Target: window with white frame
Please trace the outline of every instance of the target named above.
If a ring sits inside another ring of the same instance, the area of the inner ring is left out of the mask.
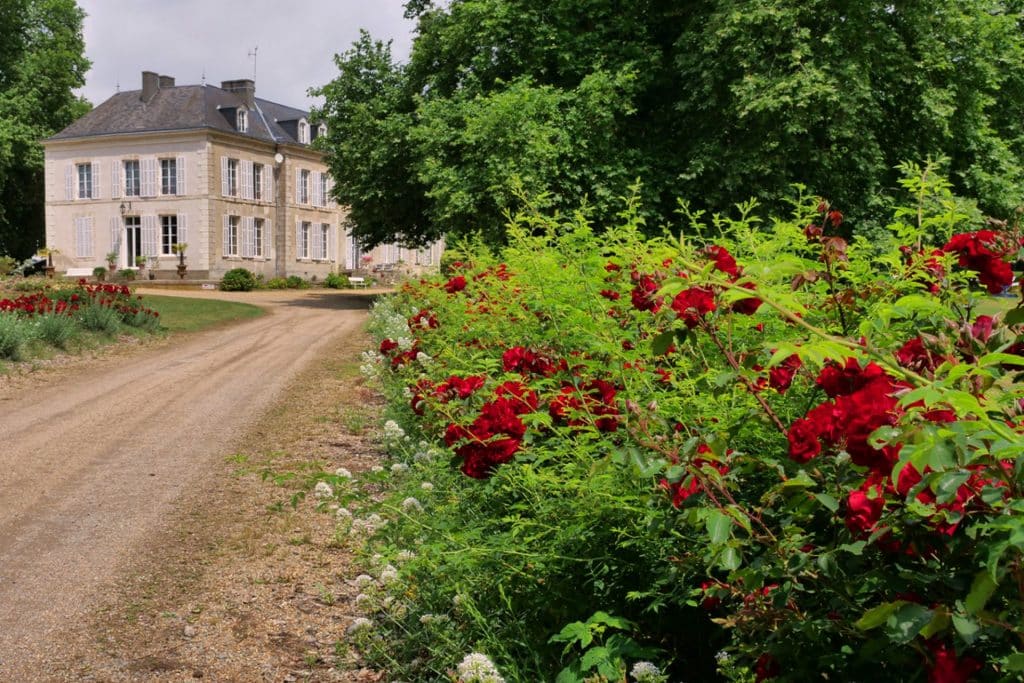
[[[252,251],[252,256],[256,258],[265,258],[265,253],[264,249],[265,241],[265,237],[264,233],[265,225],[265,220],[261,218],[254,218],[253,222]]]
[[[226,257],[239,255],[239,236],[240,216],[227,216],[225,221],[223,241],[223,255]]]
[[[299,174],[299,180],[297,194],[297,202],[301,204],[305,204],[309,203],[310,171],[306,170],[301,170]]]
[[[136,197],[141,195],[141,185],[140,164],[138,160],[126,160],[123,162],[124,172],[124,195],[127,197]]]
[[[238,131],[244,133],[248,131],[248,112],[245,110],[238,110],[236,117],[236,127]]]
[[[180,242],[177,215],[160,215],[161,235],[161,254],[166,256],[173,255],[173,245]]]
[[[239,160],[235,159],[229,159],[227,164],[228,176],[228,194],[231,196],[237,196],[239,185],[238,179],[239,165]]]
[[[160,160],[161,184],[161,194],[166,195],[174,195],[178,194],[177,180],[178,172],[176,158],[165,158]]]
[[[310,222],[300,222],[297,238],[297,258],[302,259],[310,259],[310,239],[312,230],[312,226]]]
[[[260,202],[263,198],[263,164],[253,164],[253,199]]]
[[[321,123],[318,127],[318,137],[321,137],[326,136],[327,132],[327,128],[325,124]]]
[[[92,164],[88,163],[76,164],[78,184],[78,189],[77,198],[84,199],[92,198],[93,192]]]
[[[308,144],[310,140],[310,131],[308,123],[304,119],[299,121],[298,128],[298,141],[303,144]]]

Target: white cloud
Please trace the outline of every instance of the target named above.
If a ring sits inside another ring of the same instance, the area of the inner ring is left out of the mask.
[[[81,94],[97,105],[120,89],[133,90],[141,88],[141,72],[147,70],[174,77],[179,85],[200,83],[205,73],[206,82],[217,86],[221,81],[253,77],[253,61],[248,55],[258,45],[256,64],[256,90],[259,97],[287,105],[308,108],[315,101],[307,96],[307,88],[326,84],[338,74],[332,56],[348,49],[358,37],[360,27],[368,30],[375,39],[393,39],[393,55],[402,62],[408,57],[414,23],[403,18],[403,0],[310,0],[294,4],[285,0],[78,0],[87,15],[84,24],[87,57],[93,62]]]

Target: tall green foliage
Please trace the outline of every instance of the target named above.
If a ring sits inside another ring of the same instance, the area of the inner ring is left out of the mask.
[[[85,57],[82,33],[83,12],[73,0],[6,0],[0,8],[0,100],[0,252],[25,257],[43,242],[44,224],[43,205],[44,201],[43,151],[40,141],[65,127],[88,110],[89,104],[72,93],[74,89],[82,86],[90,63]]]
[[[339,200],[351,206],[356,235],[369,244],[400,237],[415,241],[482,230],[489,241],[502,242],[506,210],[516,208],[517,190],[547,191],[551,209],[571,210],[583,203],[599,228],[612,222],[616,201],[634,179],[641,178],[648,226],[671,220],[678,195],[699,199],[699,208],[723,209],[736,197],[753,195],[777,209],[792,181],[831,197],[855,225],[896,186],[898,162],[941,154],[951,158],[949,171],[958,193],[977,198],[983,209],[1004,215],[1024,200],[1024,37],[1021,2],[1014,0],[922,0],[914,2],[837,2],[833,0],[696,0],[686,3],[651,0],[623,4],[604,0],[455,0],[440,7],[428,2],[407,2],[407,12],[419,22],[409,63],[396,64],[388,47],[364,34],[351,50],[337,57],[339,76],[320,90],[331,133],[326,142]]]

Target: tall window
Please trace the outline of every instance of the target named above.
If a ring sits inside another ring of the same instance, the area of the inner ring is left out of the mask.
[[[240,216],[229,216],[224,239],[224,256],[237,256],[239,252],[239,234]]]
[[[253,256],[257,258],[261,258],[265,257],[264,248],[265,239],[264,238],[264,231],[265,221],[261,218],[255,218],[253,222]]]
[[[92,165],[87,163],[85,164],[77,164],[78,191],[77,195],[79,199],[85,199],[92,198],[93,179],[92,176]]]
[[[161,174],[161,194],[166,195],[177,195],[177,166],[176,159],[170,158],[160,160]]]
[[[179,242],[178,224],[176,215],[164,215],[160,217],[161,225],[161,254],[166,255],[173,255],[172,246]]]
[[[143,255],[141,218],[138,216],[125,216],[124,221],[126,232],[126,258],[128,267],[134,267],[136,263],[136,258]]]
[[[310,140],[309,135],[310,137],[309,125],[305,120],[301,120],[298,125],[298,132],[299,142],[304,144],[308,144]]]
[[[236,126],[238,131],[243,133],[248,131],[248,115],[247,111],[243,110],[238,110],[236,118]]]
[[[298,258],[303,259],[310,259],[310,246],[311,226],[311,222],[302,222],[300,228],[299,235],[298,254]]]
[[[253,199],[259,201],[263,199],[262,194],[263,166],[257,163],[253,165]]]
[[[238,175],[239,161],[236,159],[228,159],[227,164],[228,194],[232,196],[238,196]]]
[[[298,192],[298,203],[307,204],[309,201],[310,171],[306,170],[300,172]]]
[[[139,196],[141,191],[141,186],[140,165],[138,160],[124,160],[124,167],[125,189],[124,193],[126,197]]]

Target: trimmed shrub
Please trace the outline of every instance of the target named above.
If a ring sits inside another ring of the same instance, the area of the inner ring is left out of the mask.
[[[235,268],[226,272],[220,284],[221,291],[250,291],[258,287],[258,281],[255,275],[247,269],[243,268]]]
[[[343,289],[348,288],[351,286],[347,275],[336,273],[331,273],[325,278],[324,283],[326,287],[336,289]]]
[[[299,276],[295,275],[287,277],[287,287],[291,289],[306,289],[310,287],[310,283]]]
[[[288,282],[285,278],[281,277],[275,277],[266,281],[265,286],[268,289],[286,289],[288,286]]]

